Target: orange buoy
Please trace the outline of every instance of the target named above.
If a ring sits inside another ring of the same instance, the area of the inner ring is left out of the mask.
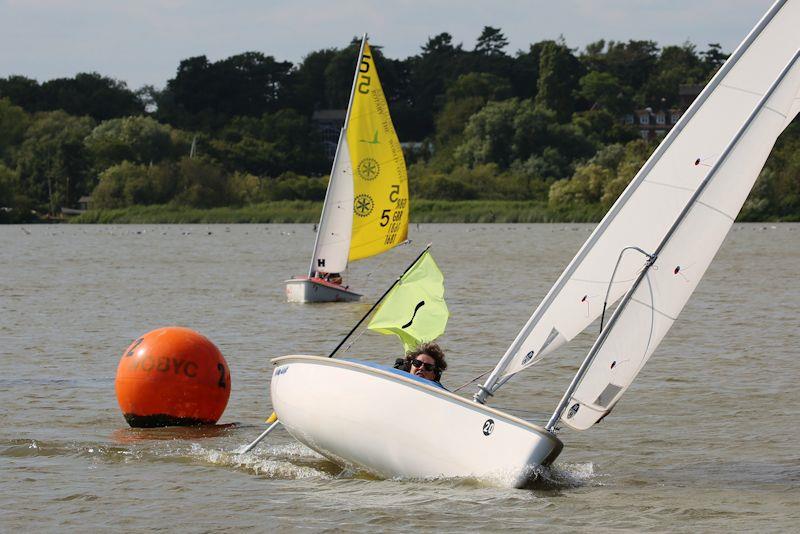
[[[126,420],[133,427],[186,426],[216,423],[224,411],[230,394],[231,383],[230,372],[226,361],[216,346],[204,336],[190,329],[181,327],[166,327],[154,330],[135,340],[122,355],[116,374],[115,387],[118,402]]]

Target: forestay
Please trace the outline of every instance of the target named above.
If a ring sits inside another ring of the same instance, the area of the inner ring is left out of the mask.
[[[475,399],[482,402],[510,377],[575,337],[603,313],[606,294],[609,307],[629,290],[639,275],[646,257],[642,252],[652,254],[731,140],[742,127],[761,98],[800,45],[800,2],[796,0],[778,0],[709,83],[637,174],[562,274],[500,361]],[[772,145],[773,138],[764,145]],[[618,260],[619,265],[612,279]]]
[[[623,300],[609,323],[606,335],[599,337],[589,356],[589,364],[582,379],[564,407],[569,406],[560,416],[562,422],[575,429],[582,430],[589,428],[607,414],[632,382],[678,316],[717,252],[748,195],[776,140],[790,118],[793,98],[800,86],[799,50],[782,78],[778,79],[771,94],[767,94],[753,113],[752,119],[711,170],[696,199],[690,203],[684,217],[656,251],[657,257],[641,274],[629,298]]]

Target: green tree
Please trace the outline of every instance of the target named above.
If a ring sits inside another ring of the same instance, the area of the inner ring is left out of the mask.
[[[348,46],[337,51],[328,63],[325,69],[325,107],[332,109],[343,109],[347,107],[351,91],[358,54],[360,49],[361,39],[354,37]]]
[[[706,69],[706,77],[708,78],[716,72],[728,58],[730,54],[723,54],[720,43],[709,43],[706,51],[699,53],[703,58],[703,62]]]
[[[168,81],[165,90],[160,94],[158,104],[158,116],[181,128],[210,130],[221,127],[234,116],[259,116],[267,112],[274,112],[282,107],[284,97],[283,90],[288,84],[292,63],[282,62],[258,52],[244,52],[213,63],[205,56],[192,57],[181,61],[175,78]]]
[[[439,150],[445,149],[450,142],[460,140],[461,135],[470,117],[481,109],[487,101],[508,99],[511,95],[511,87],[507,80],[488,73],[468,73],[460,76],[448,89],[446,93],[446,102],[441,112],[436,118],[436,138]]]
[[[41,87],[37,81],[20,75],[14,75],[7,78],[0,78],[0,98],[7,98],[14,104],[21,107],[25,110],[30,113],[41,110]]]
[[[11,158],[11,153],[14,148],[21,143],[24,133],[30,122],[30,117],[24,112],[22,108],[12,104],[8,98],[2,98],[0,101],[0,162],[4,161],[9,162]]]
[[[653,73],[642,89],[644,97],[644,102],[662,109],[666,109],[677,105],[679,96],[679,85],[686,83],[701,83],[705,81],[707,69],[698,56],[694,45],[687,43],[681,46],[669,46],[662,49]]]
[[[573,93],[577,88],[581,72],[581,67],[579,62],[568,48],[562,43],[549,42],[545,44],[540,57],[539,74],[537,91],[535,102],[537,106],[552,109],[559,121],[564,122],[568,121],[574,109]]]
[[[171,159],[188,152],[189,148],[185,134],[180,135],[169,126],[161,124],[149,117],[135,116],[108,120],[96,126],[85,140],[86,147],[97,169],[102,170],[114,164],[126,161],[140,164],[157,163],[165,159]]]
[[[326,98],[326,69],[337,52],[336,48],[328,48],[314,51],[305,56],[297,68],[291,71],[287,82],[289,89],[286,96],[289,106],[308,116],[315,110],[329,107]]]
[[[592,104],[592,109],[602,108],[607,110],[613,114],[618,115],[626,111],[632,111],[633,105],[629,93],[629,89],[623,87],[615,76],[607,72],[591,71],[582,77],[579,81],[580,89],[577,94]]]
[[[64,78],[49,80],[41,85],[39,110],[62,110],[72,115],[80,116],[87,115],[99,121],[130,115],[144,113],[144,106],[135,93],[127,88],[127,83],[102,76],[95,72],[90,73],[79,73],[73,78]]]
[[[5,208],[12,207],[16,204],[14,200],[16,187],[17,178],[16,173],[0,162],[0,208]]]
[[[508,41],[499,28],[495,28],[490,26],[485,26],[477,40],[475,48],[475,52],[482,55],[491,56],[498,56],[505,55],[504,49],[508,46]]]
[[[88,173],[89,164],[83,141],[95,125],[90,117],[73,117],[62,111],[38,113],[25,133],[24,138],[17,155],[17,164],[20,177],[21,192],[35,202],[39,208],[46,207],[49,213],[55,213],[60,207],[73,205],[81,195],[91,190],[94,184]]]
[[[559,208],[581,206],[598,203],[602,196],[605,185],[615,177],[613,171],[594,163],[589,163],[578,168],[570,179],[557,180],[550,188],[548,202],[552,208]]]
[[[468,54],[460,44],[454,46],[451,34],[444,32],[428,39],[423,46],[420,54],[407,60],[409,83],[408,95],[412,103],[409,109],[416,119],[414,128],[406,128],[406,134],[412,139],[422,139],[430,135],[434,130],[434,118],[436,114],[443,106],[443,96],[447,88],[458,76],[461,65]]]
[[[193,158],[184,157],[178,163],[179,186],[180,190],[174,199],[177,203],[199,208],[209,208],[227,205],[230,201],[226,174],[222,168],[211,160],[203,157]]]
[[[784,218],[792,220],[800,220],[800,121],[794,120],[779,138],[768,160],[744,206],[741,216],[743,220],[759,220],[779,218]]]
[[[456,150],[455,155],[459,161],[469,166],[484,163],[495,163],[504,168],[511,163],[514,155],[513,144],[515,131],[514,120],[520,108],[520,102],[516,98],[503,101],[490,102],[479,112],[473,115],[469,120],[465,130],[464,141]]]

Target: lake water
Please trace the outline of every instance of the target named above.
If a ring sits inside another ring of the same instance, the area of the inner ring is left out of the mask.
[[[259,435],[269,411],[270,358],[293,353],[326,355],[429,240],[444,275],[451,318],[442,341],[451,367],[442,381],[452,389],[492,367],[592,229],[591,225],[411,225],[412,244],[353,265],[346,280],[367,296],[363,303],[306,305],[284,303],[283,279],[306,270],[314,237],[311,225],[0,226],[0,530],[235,531],[241,530],[366,531],[424,528],[456,532],[499,529],[573,531],[796,531],[800,516],[800,373],[798,333],[800,329],[800,224],[736,225],[676,325],[614,411],[603,423],[586,432],[562,431],[565,449],[542,483],[529,490],[507,490],[486,479],[376,480],[341,470],[278,429],[257,449],[241,457],[233,452]],[[113,381],[121,353],[138,335],[166,325],[184,325],[202,332],[220,347],[232,371],[232,394],[220,428],[131,430],[119,412]],[[523,373],[501,390],[492,404],[541,425],[549,416],[594,337],[585,333],[563,350]],[[391,364],[402,350],[397,339],[369,332],[359,338],[346,355]]]

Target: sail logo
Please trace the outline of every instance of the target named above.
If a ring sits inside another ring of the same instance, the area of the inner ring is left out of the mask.
[[[578,411],[580,406],[579,403],[575,403],[570,409],[567,415],[567,419],[571,419]]]
[[[522,361],[522,365],[524,365],[531,361],[531,360],[534,356],[534,351],[529,351],[525,356]]]
[[[373,139],[371,141],[369,140],[361,139],[360,141],[361,143],[372,144],[376,144],[374,145],[380,144],[379,139],[378,141],[379,130],[376,129],[374,133]]]
[[[371,158],[364,158],[359,164],[357,168],[358,173],[361,178],[368,181],[374,180],[379,175],[380,171],[380,165],[375,159]]]
[[[356,197],[354,201],[354,211],[358,216],[362,217],[366,217],[370,215],[374,208],[374,200],[370,196],[365,194],[361,194]]]
[[[489,436],[493,431],[495,426],[495,422],[491,419],[488,419],[484,422],[482,431],[485,436]]]
[[[400,327],[403,329],[405,329],[411,326],[415,318],[417,313],[421,307],[425,305],[425,300],[421,300],[416,306],[412,315],[412,318],[405,324]]]

